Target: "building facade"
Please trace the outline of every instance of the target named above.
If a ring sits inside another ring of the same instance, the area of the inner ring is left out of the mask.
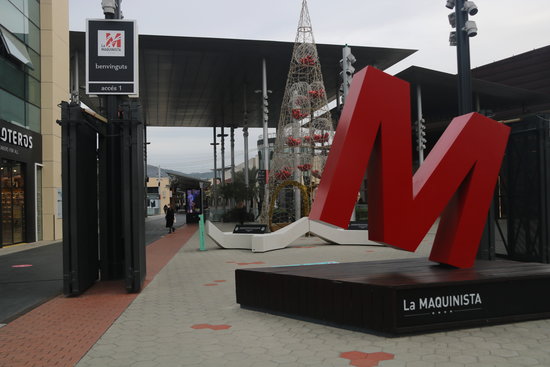
[[[163,169],[149,165],[147,165],[147,214],[148,216],[164,214],[163,209],[165,205],[167,206],[171,204],[172,195],[170,177]]]
[[[2,224],[0,234],[0,247],[20,243],[44,240],[57,240],[62,238],[61,189],[61,129],[55,121],[61,117],[58,104],[69,97],[69,53],[68,0],[1,0],[0,5],[0,179]]]

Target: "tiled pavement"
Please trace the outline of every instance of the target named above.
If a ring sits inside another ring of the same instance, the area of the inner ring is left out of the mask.
[[[290,248],[261,254],[243,250],[221,250],[207,239],[207,251],[198,251],[198,233],[192,233],[192,227],[187,226],[152,245],[151,261],[156,256],[154,251],[165,252],[158,260],[158,265],[150,265],[148,279],[158,269],[158,273],[138,296],[107,291],[102,302],[108,303],[110,298],[132,298],[128,307],[110,324],[102,328],[107,331],[96,341],[90,342],[88,351],[80,349],[79,367],[98,366],[198,366],[205,367],[232,366],[247,367],[334,366],[381,367],[398,366],[415,367],[550,366],[550,319],[487,327],[391,338],[242,309],[235,302],[234,270],[238,268],[330,261],[344,262],[366,260],[377,260],[414,256],[425,256],[429,250],[429,238],[415,255],[385,247],[339,246],[327,245],[315,238],[302,238]],[[18,327],[16,323],[28,314],[0,329],[0,366],[12,366],[4,358],[10,354],[2,354],[2,344],[12,342],[13,333],[6,335],[5,330],[15,333]],[[57,338],[58,331],[55,324],[38,324],[47,327],[44,337],[51,336],[52,344],[61,344],[63,350],[70,351],[77,335],[66,341]],[[91,314],[92,309],[82,307],[75,301],[72,306],[86,315],[75,328],[84,330],[102,311]],[[28,359],[26,366],[49,366],[42,352],[34,354],[34,360]],[[161,264],[171,256],[169,249],[179,247],[187,235],[192,236],[163,269]],[[22,336],[11,345],[23,344],[32,354],[34,339],[26,339]],[[72,366],[79,358],[75,357],[70,361],[60,361],[59,366]],[[34,317],[46,319],[53,310],[47,309]]]

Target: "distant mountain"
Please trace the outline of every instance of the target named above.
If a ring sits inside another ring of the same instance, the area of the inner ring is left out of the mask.
[[[194,177],[200,179],[207,180],[213,178],[214,175],[213,172],[195,172],[193,173],[186,173],[186,175]]]

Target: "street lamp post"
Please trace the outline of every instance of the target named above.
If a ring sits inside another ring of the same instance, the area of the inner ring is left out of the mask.
[[[457,63],[458,85],[458,109],[459,115],[467,114],[473,111],[471,72],[469,42],[469,38],[476,36],[478,31],[475,22],[469,20],[468,16],[478,14],[478,9],[473,1],[457,0],[447,0],[446,7],[455,11],[448,16],[450,25],[457,30],[452,32],[449,39],[451,46],[457,46]],[[495,247],[495,242],[494,223],[495,217],[493,204],[491,204],[483,234],[480,243],[478,253],[478,258],[489,260],[494,259]]]
[[[458,0],[447,0],[446,8],[454,9],[454,13],[449,14],[449,21],[452,27],[456,28],[456,32],[451,32],[450,42],[452,46],[456,45],[457,49],[457,63],[458,85],[458,106],[459,116],[473,111],[472,102],[471,70],[470,61],[469,38],[477,35],[477,28],[475,22],[469,20],[467,16],[477,14],[478,10],[476,5],[472,1]]]

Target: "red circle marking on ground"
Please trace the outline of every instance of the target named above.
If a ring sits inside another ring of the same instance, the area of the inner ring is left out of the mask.
[[[231,328],[231,325],[224,324],[220,325],[202,324],[196,324],[192,326],[191,327],[191,328],[196,329],[202,329],[221,330],[225,330]]]
[[[379,362],[387,360],[394,360],[394,355],[389,353],[381,352],[371,353],[367,353],[356,351],[351,351],[339,354],[341,358],[350,359],[350,365],[357,367],[375,367],[379,365]]]
[[[265,263],[261,261],[256,261],[258,262],[249,262],[237,263],[237,265],[250,265],[261,264],[265,264]]]

